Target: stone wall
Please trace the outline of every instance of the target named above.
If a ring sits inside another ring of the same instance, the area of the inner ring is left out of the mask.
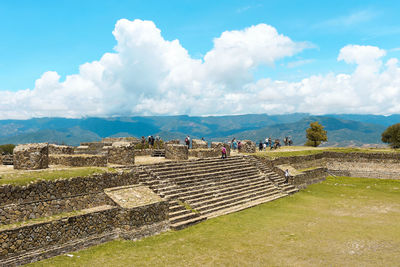
[[[170,140],[165,143],[166,144],[180,144],[180,140],[176,139],[177,140]]]
[[[125,142],[115,142],[108,150],[108,163],[124,165],[133,165],[135,161],[135,147],[133,143]]]
[[[217,149],[190,149],[189,152],[189,156],[192,157],[202,158],[217,157],[221,156],[221,152]]]
[[[38,201],[26,202],[20,204],[16,203],[5,205],[0,205],[0,225],[5,224],[9,224],[17,222],[49,216],[51,216],[59,213],[85,209],[103,205],[114,205],[113,201],[108,198],[105,193],[95,193],[93,194],[89,194],[53,199],[49,199]]]
[[[25,170],[43,169],[48,168],[48,143],[38,143],[36,144],[31,144],[19,145],[15,147],[13,151],[13,155],[14,169],[27,169]]]
[[[100,193],[106,188],[135,184],[138,184],[138,174],[132,171],[133,172],[121,172],[97,174],[86,177],[78,177],[66,179],[60,179],[53,181],[40,181],[23,186],[17,185],[0,185],[0,206],[16,203],[20,204],[46,200],[52,200],[69,197],[77,196],[85,194]]]
[[[329,174],[341,176],[364,177],[371,178],[394,179],[400,179],[400,153],[366,153],[358,152],[346,153],[325,151],[321,153],[310,155],[301,156],[283,157],[271,160],[264,159],[265,163],[272,167],[285,164],[289,165],[297,169],[316,168],[318,167],[325,168]]]
[[[216,152],[217,156],[221,156],[222,154],[221,149],[223,145],[226,148],[227,156],[230,156],[231,150],[230,146],[228,144],[220,142],[212,142],[211,144],[211,148],[215,150],[215,154]]]
[[[52,165],[59,165],[75,167],[94,166],[103,167],[107,166],[107,156],[103,155],[98,155],[76,154],[72,155],[52,154],[54,155],[49,155],[49,164]]]
[[[306,188],[309,185],[321,182],[325,180],[328,174],[326,168],[322,167],[313,169],[309,170],[301,171],[290,172],[290,177],[288,182],[291,184],[295,185],[297,188],[302,189]],[[287,166],[283,165],[278,165],[273,168],[274,172],[275,172],[284,177],[285,170],[287,169]]]
[[[49,144],[49,154],[74,154],[74,147],[70,146],[58,145],[53,144]]]
[[[168,229],[168,203],[164,201],[160,202],[128,209],[117,206],[113,207],[109,206],[101,207],[92,211],[87,211],[82,214],[50,220],[12,228],[0,230],[0,262],[6,266],[10,265],[27,263],[59,254],[78,248],[72,245],[75,240],[81,242],[87,240],[87,245],[92,245],[113,239],[120,237],[119,236],[132,239],[154,234],[161,231]],[[93,237],[97,237],[96,242],[92,242]],[[24,258],[23,254],[28,254]]]
[[[52,221],[23,226],[8,230],[0,230],[0,238],[2,245],[0,249],[0,261],[8,257],[51,246],[60,245],[69,241],[87,237],[96,234],[110,232],[114,230],[116,225],[119,212],[119,208],[116,207],[105,210],[82,215],[73,216]]]
[[[188,149],[186,145],[180,144],[167,144],[165,150],[165,157],[166,159],[179,160],[187,160],[189,155]]]
[[[256,144],[253,142],[249,140],[242,140],[239,149],[240,154],[241,153],[255,153],[256,151]]]
[[[107,143],[111,144],[117,142],[128,142],[132,143],[137,144],[141,142],[141,140],[135,137],[106,137],[108,138],[103,138],[101,142],[103,143]]]
[[[207,149],[208,147],[208,143],[205,141],[198,139],[192,139],[192,149]]]
[[[134,154],[135,152],[135,156],[148,156],[152,155],[152,153],[153,149],[135,149]]]

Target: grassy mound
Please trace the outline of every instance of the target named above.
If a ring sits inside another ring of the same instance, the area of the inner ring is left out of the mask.
[[[172,231],[136,242],[119,240],[100,245],[86,250],[61,256],[30,265],[33,266],[203,266],[396,266],[400,261],[400,181],[342,177],[329,177],[325,182],[313,185],[295,195],[239,212],[209,220],[178,232]]]

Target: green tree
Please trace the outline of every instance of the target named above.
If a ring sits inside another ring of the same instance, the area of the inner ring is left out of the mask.
[[[306,131],[307,142],[304,144],[307,146],[311,146],[316,147],[320,145],[322,141],[327,141],[327,131],[325,131],[323,126],[317,122],[313,122],[311,123],[310,124],[310,129],[309,127]]]
[[[4,153],[7,154],[13,154],[13,150],[15,146],[14,144],[3,144],[5,145],[0,145],[0,154]]]
[[[392,148],[400,148],[400,123],[389,126],[382,134],[382,139],[381,137],[382,142],[387,143],[389,143]]]

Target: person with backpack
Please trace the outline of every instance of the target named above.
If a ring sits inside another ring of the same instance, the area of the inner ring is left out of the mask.
[[[190,139],[189,135],[188,135],[185,140],[185,143],[189,150],[190,143]]]

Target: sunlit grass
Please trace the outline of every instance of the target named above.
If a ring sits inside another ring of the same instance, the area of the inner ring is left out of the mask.
[[[113,172],[116,170],[112,168],[100,167],[73,167],[75,168],[55,169],[45,169],[36,171],[16,170],[0,173],[0,184],[25,185],[31,182],[42,180],[48,180],[63,179],[75,177],[82,177],[89,176],[95,174],[99,174],[107,172]]]
[[[137,242],[118,240],[77,252],[33,264],[32,266],[181,266],[398,266],[400,259],[400,188],[400,181],[359,178],[337,177],[328,177],[324,183],[313,185],[295,195],[232,214],[212,219],[177,232],[172,231]]]
[[[398,148],[397,150],[388,148],[367,148],[335,147],[317,147],[317,148],[302,146],[293,146],[291,147],[281,147],[280,149],[274,150],[258,151],[251,155],[255,155],[260,157],[275,158],[283,157],[300,156],[318,154],[322,153],[326,151],[346,153],[356,152],[365,153],[400,153],[400,151]]]

